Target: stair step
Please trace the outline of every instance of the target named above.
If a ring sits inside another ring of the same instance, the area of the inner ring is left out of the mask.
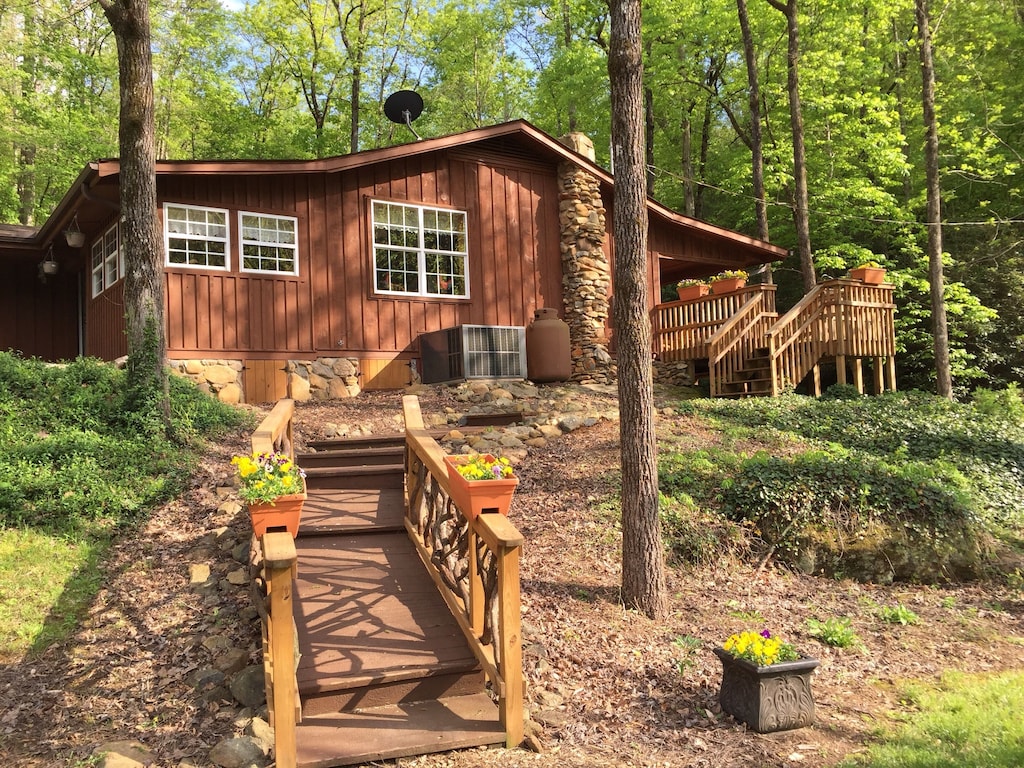
[[[404,483],[404,465],[400,463],[352,467],[312,467],[306,470],[306,482],[308,490],[333,489],[373,489],[402,488]]]
[[[417,755],[482,746],[504,744],[505,734],[498,721],[497,707],[485,693],[469,696],[458,696],[443,699],[307,717],[297,727],[297,765],[303,768],[330,768],[334,766],[356,765]]]
[[[309,489],[303,510],[299,532],[299,536],[312,536],[357,533],[379,533],[404,529],[404,492],[402,488],[359,488],[355,489]]]
[[[401,464],[404,460],[404,442],[399,444],[376,447],[348,447],[341,449],[331,449],[297,454],[296,461],[300,467],[307,470],[316,467],[348,467],[387,464]]]

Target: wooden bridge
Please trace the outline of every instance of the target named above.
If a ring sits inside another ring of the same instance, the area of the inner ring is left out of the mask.
[[[872,285],[846,278],[822,282],[781,318],[775,310],[775,285],[754,285],[730,293],[661,304],[652,313],[655,354],[664,362],[691,361],[694,365],[705,362],[712,396],[777,395],[808,380],[814,395],[821,395],[821,362],[834,360],[838,383],[848,383],[848,365],[852,368],[853,383],[862,394],[865,390],[863,361],[870,361],[875,393],[896,389],[893,286],[889,284]]]
[[[405,397],[405,436],[322,442],[295,458],[307,471],[307,498],[297,538],[283,532],[268,532],[258,544],[263,557],[254,563],[254,587],[263,618],[267,697],[275,733],[275,758],[278,768],[339,766],[482,745],[518,746],[523,739],[523,694],[518,561],[522,538],[505,516],[485,514],[469,522],[450,498],[443,450],[424,428],[416,397]],[[253,451],[277,450],[293,455],[292,400],[280,401],[253,436]]]

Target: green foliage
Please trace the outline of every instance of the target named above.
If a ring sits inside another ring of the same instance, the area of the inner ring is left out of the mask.
[[[853,627],[850,617],[830,617],[823,621],[810,617],[806,622],[809,634],[827,645],[840,648],[862,647],[862,642]]]
[[[1008,419],[1018,424],[1024,424],[1024,398],[1017,383],[1012,381],[1003,391],[994,391],[982,388],[976,389],[972,395],[972,403],[979,412],[986,415]]]
[[[906,768],[913,766],[936,768],[959,768],[963,766],[985,766],[989,768],[1014,768],[1021,765],[1024,723],[1019,714],[1024,706],[1024,672],[1012,671],[994,675],[946,674],[937,690],[918,685],[908,686],[901,697],[901,703],[913,709],[903,715],[904,725],[894,729],[887,729],[867,751],[842,763],[840,768]]]
[[[881,606],[878,612],[879,616],[884,622],[903,625],[903,626],[919,624],[919,617],[913,610],[902,604],[898,603],[891,606],[887,605]]]
[[[682,635],[673,639],[672,644],[678,651],[679,657],[676,661],[676,669],[681,674],[696,664],[697,656],[703,649],[703,641],[699,638],[688,635]]]
[[[120,524],[137,518],[150,506],[173,495],[181,486],[191,468],[192,455],[183,444],[169,442],[159,429],[139,429],[147,418],[128,409],[125,372],[91,359],[80,359],[63,366],[49,366],[0,352],[0,432],[6,449],[0,457],[0,526],[29,526],[50,530],[72,530]],[[246,417],[181,381],[172,386],[172,414],[177,431],[196,440],[221,428],[241,425]]]
[[[1024,523],[1018,500],[1024,496],[1024,426],[1006,417],[1001,408],[995,414],[921,393],[888,393],[882,396],[844,399],[849,390],[835,387],[829,398],[814,399],[796,396],[740,402],[690,400],[677,403],[679,412],[708,417],[745,452],[723,448],[686,454],[665,451],[658,460],[661,492],[694,508],[716,509],[765,542],[777,557],[806,570],[843,574],[871,580],[957,578],[981,575],[992,535],[1011,543]],[[751,453],[752,446],[771,446]]]

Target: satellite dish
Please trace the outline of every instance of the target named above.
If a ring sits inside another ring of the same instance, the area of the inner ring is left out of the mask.
[[[417,92],[410,90],[401,90],[389,95],[384,104],[384,111],[389,120],[397,124],[402,124],[409,128],[418,141],[422,139],[412,127],[411,123],[421,115],[424,105],[423,100]]]

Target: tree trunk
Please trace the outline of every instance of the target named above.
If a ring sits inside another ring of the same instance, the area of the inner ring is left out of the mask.
[[[684,191],[684,213],[689,216],[695,216],[696,207],[694,170],[692,154],[692,112],[695,105],[692,101],[684,111],[681,126],[681,155]]]
[[[944,298],[944,281],[942,259],[941,194],[939,167],[939,148],[937,118],[935,112],[935,77],[932,53],[928,0],[916,0],[915,9],[920,45],[920,57],[921,61],[923,118],[926,135],[925,162],[927,197],[927,244],[932,318],[933,322],[933,341],[936,371],[937,393],[944,398],[953,399],[950,365],[947,316]]]
[[[811,247],[809,224],[809,210],[803,118],[799,92],[799,43],[798,0],[789,0],[785,3],[775,0],[766,1],[786,16],[788,30],[787,85],[789,100],[794,162],[794,221],[797,237],[801,272],[805,294],[813,290],[817,283]]]
[[[769,238],[769,233],[764,183],[763,143],[760,112],[760,100],[759,80],[755,47],[750,26],[746,0],[736,0],[742,36],[748,83],[748,103],[750,114],[750,132],[752,163],[752,183],[755,200],[755,210],[758,238],[767,242]]]
[[[162,249],[156,214],[154,99],[152,66],[149,0],[98,0],[114,32],[118,50],[120,110],[119,125],[121,228],[126,270],[124,291],[127,318],[129,391],[153,401],[169,430],[170,425],[167,372],[165,366],[166,344],[165,340]]]
[[[618,385],[620,404],[620,442],[622,473],[622,592],[626,607],[634,608],[653,618],[663,616],[666,610],[663,546],[659,516],[651,361],[651,328],[648,315],[647,256],[647,208],[646,204],[643,129],[644,124],[641,41],[641,0],[611,0],[611,29],[608,62],[611,89],[613,154],[615,173],[613,233],[615,246],[614,289],[614,323],[618,352]]]

